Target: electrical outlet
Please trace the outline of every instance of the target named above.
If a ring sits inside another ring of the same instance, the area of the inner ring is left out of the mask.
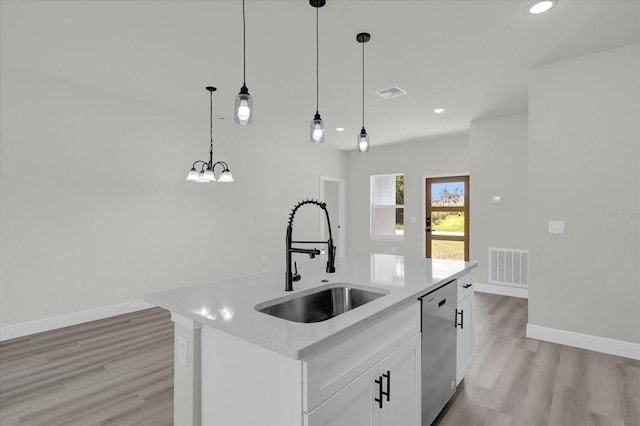
[[[558,234],[563,234],[564,232],[564,222],[562,221],[549,221],[548,224],[548,231],[549,233]]]
[[[148,280],[148,274],[145,272],[140,272],[140,281],[143,282],[147,282]]]

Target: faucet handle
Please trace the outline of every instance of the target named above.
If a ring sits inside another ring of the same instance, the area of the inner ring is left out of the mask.
[[[297,266],[297,262],[294,262],[294,272],[292,275],[292,281],[296,282],[300,280],[301,278],[300,274],[298,274]]]
[[[331,244],[330,243],[328,249],[329,253],[326,268],[326,272],[329,273],[335,273],[336,269],[335,268],[335,263],[336,247]]]

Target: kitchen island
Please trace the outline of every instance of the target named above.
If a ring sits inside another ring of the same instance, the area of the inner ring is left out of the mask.
[[[363,416],[363,411],[351,413],[366,424],[392,424],[383,419],[395,409],[412,424],[419,424],[420,360],[419,340],[420,324],[419,297],[454,279],[468,276],[477,263],[426,259],[391,255],[371,254],[336,259],[336,273],[326,274],[323,262],[311,260],[297,265],[302,279],[294,284],[294,292],[284,292],[284,270],[275,270],[149,295],[146,301],[171,311],[175,326],[175,363],[174,412],[175,424],[229,425],[233,424],[290,425],[340,423],[334,416],[343,409],[359,409],[357,401],[370,405],[369,394],[380,391],[375,403],[382,409]],[[339,283],[355,288],[372,289],[386,295],[322,322],[302,323],[289,321],[257,311],[256,307],[271,301],[287,300],[321,286],[334,286]],[[401,348],[407,356],[397,361],[409,364],[394,375],[394,402],[388,401],[390,379],[386,378],[381,361],[394,355]],[[397,405],[401,399],[409,404]]]

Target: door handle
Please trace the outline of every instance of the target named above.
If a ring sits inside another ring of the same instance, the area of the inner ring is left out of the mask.
[[[374,401],[379,403],[379,408],[382,409],[383,407],[383,392],[382,388],[383,388],[382,380],[382,376],[379,376],[378,379],[374,380],[374,381],[377,385],[378,383],[379,397],[374,399]]]

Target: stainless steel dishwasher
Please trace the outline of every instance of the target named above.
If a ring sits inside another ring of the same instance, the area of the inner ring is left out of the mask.
[[[456,364],[457,332],[456,327],[457,281],[453,280],[421,297],[421,338],[422,354],[421,358],[422,398],[422,426],[430,426],[454,393],[456,385]]]

